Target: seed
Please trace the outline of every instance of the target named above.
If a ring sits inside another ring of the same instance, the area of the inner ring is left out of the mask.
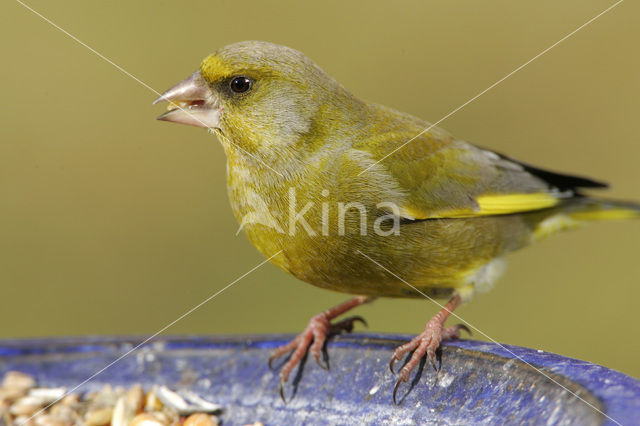
[[[156,388],[156,394],[163,404],[177,411],[181,415],[188,415],[201,412],[212,413],[222,410],[222,406],[210,402],[202,398],[195,393],[184,389],[180,394],[171,390],[165,386],[160,386]]]
[[[154,413],[158,419],[167,424],[173,425],[176,424],[180,424],[181,420],[180,416],[177,411],[168,407],[164,407],[162,410]]]
[[[44,414],[46,415],[41,415],[37,416],[34,420],[35,424],[39,426],[71,426],[73,422],[68,422],[61,419],[52,415],[48,415]]]
[[[80,408],[78,403],[74,406],[67,405],[63,402],[56,404],[50,408],[49,413],[50,414],[60,420],[70,424],[83,423],[79,420],[81,420],[81,416],[76,409]]]
[[[217,418],[203,413],[197,413],[189,416],[184,422],[183,426],[217,426],[219,423]]]
[[[88,426],[100,426],[107,425],[110,423],[114,409],[109,406],[99,408],[95,408],[87,412],[85,416],[85,421]]]
[[[43,405],[47,405],[63,397],[66,391],[65,387],[61,387],[57,388],[33,388],[29,390],[28,395],[32,397],[39,398],[43,401]]]
[[[16,389],[26,390],[36,386],[36,382],[33,377],[24,373],[16,371],[10,371],[5,374],[3,379],[2,386],[3,388]]]
[[[111,421],[111,426],[128,426],[136,414],[142,410],[144,395],[141,385],[138,384],[129,389],[124,395],[119,397],[115,405]]]
[[[69,394],[65,396],[64,396],[60,403],[66,406],[74,406],[78,404],[80,399],[78,394]]]
[[[187,390],[183,390],[182,394],[185,398],[193,407],[195,412],[213,413],[222,410],[222,405],[214,404],[208,401],[201,397],[197,393]]]
[[[0,387],[0,401],[7,400],[16,400],[28,394],[26,389],[16,388],[8,388]]]
[[[129,409],[135,414],[136,414],[142,410],[144,401],[144,393],[141,384],[136,384],[127,391],[126,396],[126,404]]]
[[[10,420],[9,411],[10,403],[7,401],[0,401],[0,425],[9,425],[11,424]]]
[[[171,390],[165,386],[160,386],[156,388],[156,392],[157,396],[163,404],[181,413],[188,409],[188,405],[186,401],[177,393]]]
[[[10,408],[10,413],[15,416],[20,416],[22,415],[29,416],[37,412],[44,404],[41,398],[34,397],[30,396],[26,396],[17,400]]]
[[[111,426],[124,426],[128,424],[132,419],[134,413],[130,413],[126,406],[126,402],[124,397],[120,397],[117,401],[113,409],[111,419]]]
[[[163,405],[159,398],[157,396],[155,390],[155,385],[147,394],[145,398],[144,411],[158,411],[162,409]]]
[[[14,423],[12,424],[15,424],[23,426],[35,426],[35,424],[34,420],[29,417],[31,416],[21,415],[14,419]]]
[[[166,426],[169,424],[162,421],[152,414],[148,413],[142,413],[135,416],[129,426]]]
[[[98,409],[109,406],[113,408],[118,398],[116,391],[108,384],[101,388],[98,392],[92,392],[86,396],[86,401],[89,402],[89,411]]]

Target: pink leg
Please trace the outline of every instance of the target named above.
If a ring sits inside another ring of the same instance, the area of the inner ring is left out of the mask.
[[[326,340],[329,335],[339,333],[344,331],[351,332],[353,328],[354,322],[359,321],[366,325],[364,319],[358,316],[350,317],[331,325],[331,320],[356,307],[373,300],[373,298],[364,296],[357,296],[339,305],[312,317],[304,331],[294,338],[291,342],[276,349],[273,353],[269,360],[269,366],[276,359],[286,353],[291,352],[289,360],[285,363],[280,372],[280,392],[284,400],[283,385],[288,381],[291,371],[301,362],[308,350],[313,355],[317,363],[323,368],[328,369],[321,362],[322,349]]]
[[[460,324],[444,328],[444,323],[453,310],[461,304],[461,299],[459,295],[455,294],[449,301],[441,311],[428,321],[424,331],[409,342],[399,347],[395,350],[390,363],[390,368],[393,373],[393,367],[396,361],[413,350],[412,356],[400,371],[398,379],[394,388],[393,397],[394,401],[397,405],[396,395],[401,382],[407,382],[411,372],[419,363],[422,358],[426,355],[428,359],[436,371],[435,354],[442,340],[460,338],[460,330],[464,330],[470,333],[469,329],[465,326]]]

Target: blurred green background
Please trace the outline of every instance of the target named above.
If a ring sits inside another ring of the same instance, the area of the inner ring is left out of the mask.
[[[156,95],[16,2],[4,1],[0,7],[0,42],[2,46],[0,126],[0,337],[100,334],[151,334],[264,260],[237,230],[225,193],[225,158],[217,140],[203,130],[154,121],[164,108],[150,106]],[[219,1],[53,2],[31,0],[28,4],[159,92],[192,73],[205,55],[225,44],[250,38],[275,42],[302,50],[358,96],[435,121],[614,3],[610,1],[458,1],[298,2]],[[440,124],[457,136],[536,165],[595,177],[613,183],[609,197],[639,199],[640,59],[638,52],[640,4],[627,1]],[[499,342],[533,347],[599,363],[639,377],[638,302],[640,298],[640,221],[595,224],[588,228],[559,235],[511,256],[508,272],[490,294],[480,295],[457,313]],[[166,333],[271,333],[300,331],[312,315],[347,298],[303,283],[266,264],[169,329]],[[417,333],[438,308],[427,300],[381,300],[360,309],[374,331]]]

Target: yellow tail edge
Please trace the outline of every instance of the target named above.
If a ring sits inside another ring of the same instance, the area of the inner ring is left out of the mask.
[[[583,202],[577,203],[576,207],[568,209],[567,214],[573,219],[579,221],[619,220],[627,219],[640,218],[640,204],[630,202],[602,200],[586,198]]]
[[[640,204],[629,202],[602,200],[587,198],[577,198],[567,202],[565,205],[559,208],[557,213],[548,217],[538,224],[533,233],[533,240],[538,241],[558,232],[579,227],[591,221],[618,220],[640,218]]]

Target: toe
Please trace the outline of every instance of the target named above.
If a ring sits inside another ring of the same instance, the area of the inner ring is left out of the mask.
[[[463,324],[455,324],[457,325],[450,326],[443,329],[441,335],[441,340],[456,339],[460,338],[461,330],[463,330],[471,336],[471,332],[468,327]]]
[[[315,336],[314,341],[310,348],[309,347],[309,351],[313,356],[317,364],[322,368],[326,370],[329,370],[328,362],[323,362],[323,352],[325,340],[324,336]]]
[[[270,369],[273,369],[273,361],[280,357],[286,353],[290,352],[295,349],[298,345],[298,336],[294,339],[286,344],[275,349],[271,355],[268,361],[268,365]]]
[[[330,330],[330,334],[337,334],[343,332],[351,333],[353,330],[356,322],[361,322],[365,327],[369,327],[366,321],[363,317],[359,316],[353,316],[342,320],[336,323],[331,325]]]
[[[418,335],[409,342],[400,346],[396,348],[392,356],[389,366],[392,373],[395,373],[393,367],[395,363],[399,360],[406,354],[416,349],[420,344],[421,339],[421,335]]]
[[[437,347],[434,349],[432,347],[428,347],[426,355],[429,361],[433,368],[436,372],[440,370],[439,369],[436,363],[436,351]]]

